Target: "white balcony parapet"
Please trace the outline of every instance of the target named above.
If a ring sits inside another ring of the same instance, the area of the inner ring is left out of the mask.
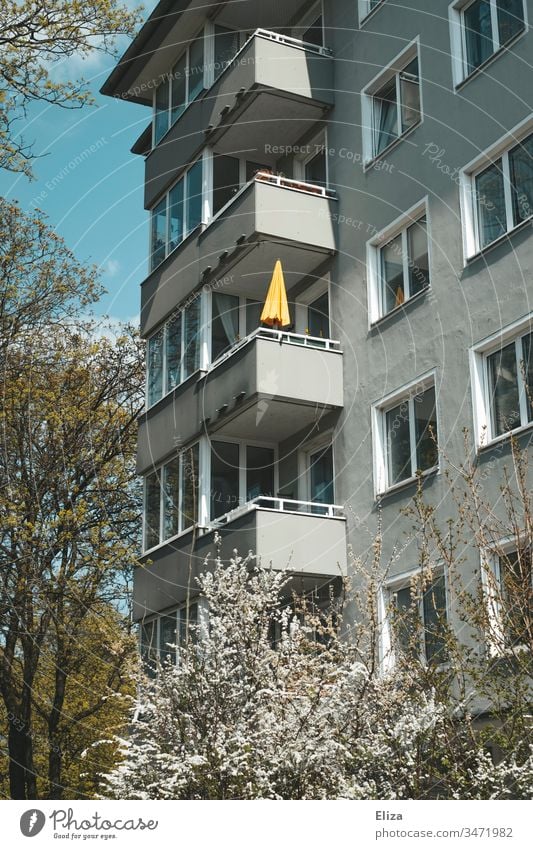
[[[226,526],[237,519],[254,511],[265,510],[294,515],[305,515],[320,518],[338,519],[345,520],[345,512],[343,506],[314,502],[299,501],[280,497],[260,496],[242,505],[212,521],[206,530],[213,530]]]
[[[207,373],[209,373],[226,361],[244,347],[259,338],[276,342],[280,344],[286,344],[338,353],[342,353],[339,341],[311,336],[307,334],[301,334],[268,328],[259,327],[250,334],[239,340],[227,351],[208,366]]]

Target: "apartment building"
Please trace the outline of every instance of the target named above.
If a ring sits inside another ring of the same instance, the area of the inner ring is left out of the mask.
[[[208,2],[196,0],[161,0],[102,88],[103,94],[146,105],[148,125],[131,150],[145,159],[145,207],[150,213],[150,255],[141,293],[141,332],[147,343],[146,408],[139,425],[138,472],[145,479],[144,566],[135,576],[135,618],[143,624],[143,644],[165,648],[185,618],[184,605],[195,593],[195,580],[220,533],[223,558],[250,552],[292,575],[292,588],[310,594],[320,606],[352,567],[349,551],[365,555],[381,518],[385,559],[393,558],[386,590],[401,608],[410,603],[410,579],[420,566],[402,509],[414,494],[419,477],[444,518],[450,514],[449,482],[444,474],[464,459],[463,429],[471,431],[479,463],[488,469],[484,492],[497,506],[502,466],[509,460],[509,431],[528,445],[533,418],[529,389],[533,383],[532,287],[533,113],[531,78],[533,0],[364,0]],[[428,661],[439,655],[439,642],[431,623],[455,615],[444,570],[419,605],[427,634],[419,650]],[[291,318],[291,325],[273,330],[259,321],[276,260],[282,262]],[[463,567],[474,576],[480,565],[470,554]],[[384,657],[392,637],[384,624]],[[502,581],[504,563],[493,564]]]

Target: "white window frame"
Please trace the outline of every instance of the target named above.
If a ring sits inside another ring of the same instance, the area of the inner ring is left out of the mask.
[[[142,630],[144,626],[155,625],[154,632],[154,646],[153,650],[159,661],[161,657],[161,619],[166,618],[175,617],[176,627],[176,646],[175,651],[176,661],[176,665],[179,665],[179,656],[180,652],[179,639],[179,634],[181,613],[187,609],[187,602],[183,603],[167,611],[161,611],[145,617],[138,622],[139,628],[139,637],[138,641],[139,649],[139,654],[141,654],[143,646],[142,641]],[[197,623],[203,631],[207,624],[208,610],[206,601],[201,595],[197,595],[189,600],[189,608],[196,604],[197,608]]]
[[[146,360],[145,403],[147,410],[152,408],[199,371],[205,370],[206,366],[204,362],[205,357],[206,331],[209,323],[206,314],[206,308],[207,292],[202,291],[195,293],[193,298],[185,302],[179,307],[160,325],[146,338],[146,348],[147,352],[150,344],[150,340],[154,338],[159,332],[163,331],[162,354],[162,395],[154,401],[150,403],[149,394],[149,363],[150,359],[147,353]],[[198,342],[200,353],[198,369],[184,377],[185,324],[185,313],[194,300],[199,300],[199,338]],[[168,327],[173,318],[175,318],[178,312],[181,314],[181,346],[180,379],[174,388],[167,389],[167,345]]]
[[[334,505],[336,496],[335,453],[334,429],[329,429],[314,439],[306,442],[298,452],[298,476],[297,487],[299,500],[311,503],[311,456],[320,452],[328,447],[332,448],[333,471],[334,475],[333,483],[334,493]]]
[[[468,66],[464,19],[464,12],[476,0],[454,0],[448,7],[449,15],[450,37],[453,82],[455,88],[477,73],[505,49],[528,31],[527,4],[522,0],[524,20],[524,28],[509,41],[501,46],[499,42],[499,29],[498,25],[496,0],[490,0],[491,6],[491,20],[493,51],[487,59],[476,68],[470,71]]]
[[[489,654],[494,657],[521,650],[521,646],[508,646],[502,616],[502,608],[500,602],[503,593],[501,572],[500,555],[510,555],[518,549],[516,537],[501,539],[497,544],[498,551],[493,548],[480,550],[481,579],[490,631],[487,640],[487,646]],[[494,587],[497,587],[497,595],[494,594]],[[494,635],[495,639],[490,639],[490,634]]]
[[[408,383],[373,404],[371,412],[373,440],[374,478],[374,495],[376,499],[385,494],[394,491],[410,484],[417,480],[416,469],[416,440],[413,407],[415,397],[433,387],[435,388],[435,413],[437,425],[437,444],[439,444],[440,422],[436,371],[433,370]],[[387,446],[386,415],[388,411],[404,401],[409,403],[409,418],[411,461],[411,470],[416,470],[414,474],[394,484],[389,484],[388,475],[388,455]],[[438,473],[440,469],[440,454],[438,454],[437,465],[421,472],[422,476]]]
[[[223,516],[250,503],[246,499],[247,479],[246,450],[247,446],[273,450],[274,458],[274,499],[279,489],[279,468],[278,464],[279,454],[278,444],[250,439],[237,439],[214,433],[207,442],[208,449],[206,453],[207,461],[205,468],[206,475],[203,480],[208,481],[206,489],[207,495],[207,501],[206,514],[209,518],[209,522],[220,521],[222,516],[215,520],[211,515],[211,472],[212,442],[220,442],[239,446],[239,491],[238,504]]]
[[[463,227],[463,251],[465,264],[470,260],[497,244],[515,230],[531,220],[531,216],[515,225],[513,219],[512,196],[509,176],[508,155],[511,150],[533,133],[533,113],[506,134],[490,147],[463,168],[460,173],[460,190],[461,212]],[[507,229],[505,233],[486,245],[481,246],[476,195],[476,177],[487,168],[502,158],[502,169],[504,176],[504,187],[506,211]]]
[[[381,250],[392,240],[402,233],[404,276],[404,282],[409,280],[409,266],[407,244],[407,230],[422,218],[426,217],[426,226],[428,237],[428,261],[431,282],[431,245],[428,200],[426,196],[397,218],[389,225],[369,240],[366,245],[367,267],[368,321],[369,330],[380,319],[392,314],[395,310],[384,311],[383,304],[383,298]],[[402,306],[409,302],[415,297],[421,296],[431,288],[431,284],[415,295],[407,297]]]
[[[420,39],[418,35],[414,40],[368,83],[361,92],[362,104],[362,119],[363,153],[365,166],[382,157],[396,144],[403,139],[423,123],[424,117],[420,47]],[[376,120],[375,97],[393,78],[396,82],[396,106],[398,114],[398,134],[381,152],[376,152],[375,146],[376,132]],[[416,57],[418,61],[419,87],[419,98],[420,106],[419,121],[405,131],[401,132],[401,109],[400,74]]]
[[[522,337],[533,331],[533,312],[495,333],[473,346],[469,352],[473,407],[475,444],[478,450],[497,443],[508,438],[510,434],[514,434],[533,427],[533,422],[527,422],[527,395],[523,379],[519,381],[520,418],[521,424],[512,430],[500,435],[495,435],[493,429],[492,410],[488,363],[489,356],[515,341],[517,361],[519,365],[523,358],[521,354],[522,346],[521,341]]]
[[[376,4],[372,6],[371,0],[358,0],[359,20],[360,27],[366,19],[376,11],[386,0],[377,0]]]
[[[204,150],[201,155],[185,169],[166,191],[163,196],[160,196],[150,209],[149,228],[149,274],[151,274],[163,264],[168,257],[178,249],[193,231],[189,228],[187,217],[188,200],[189,196],[186,190],[188,186],[188,173],[200,162],[202,169],[202,191],[201,206],[202,210],[201,219],[194,229],[199,226],[205,226],[208,220],[206,216],[206,178],[208,170],[207,159],[208,161],[207,150]],[[181,241],[170,250],[169,246],[170,210],[170,194],[180,181],[184,181],[183,206],[184,211],[183,234]],[[165,237],[166,241],[164,258],[156,265],[152,267],[152,256],[153,252],[152,245],[152,222],[155,211],[163,199],[166,203],[165,212]]]
[[[193,529],[194,525],[183,526],[182,506],[183,492],[183,458],[187,451],[198,445],[198,503],[197,507],[198,517],[196,524],[200,525],[204,524],[203,520],[202,489],[201,483],[202,479],[201,470],[202,464],[203,440],[200,439],[166,459],[155,467],[150,469],[143,477],[143,510],[142,533],[142,546],[144,555],[172,542]],[[164,531],[165,509],[165,483],[166,467],[179,457],[179,532],[166,539]],[[147,541],[147,481],[154,473],[157,477],[159,492],[159,542],[149,548],[146,547]]]
[[[378,622],[380,627],[379,654],[380,665],[383,672],[390,672],[395,668],[397,660],[394,648],[393,623],[390,616],[393,603],[393,596],[400,590],[409,587],[414,579],[422,575],[422,570],[419,566],[402,573],[387,578],[378,593]],[[419,649],[419,659],[422,664],[428,665],[426,654],[426,624],[424,616],[424,604],[423,593],[418,600],[418,614],[421,625],[421,637]],[[437,565],[431,569],[431,578],[432,582],[438,578],[444,577],[445,591],[445,614],[446,622],[450,623],[450,602],[447,572],[443,566]],[[446,659],[442,663],[436,665],[437,669],[446,665]]]
[[[214,49],[215,41],[215,27],[217,22],[208,20],[189,41],[185,49],[181,51],[173,63],[167,79],[163,79],[153,92],[152,148],[161,143],[167,134],[182,116],[190,105],[194,102],[213,85],[223,71],[216,74],[214,66],[215,53]],[[203,91],[199,92],[194,99],[189,100],[189,76],[188,71],[190,67],[190,49],[193,42],[197,40],[202,35],[204,64],[203,75]],[[183,111],[176,118],[172,119],[172,84],[175,67],[186,56],[185,74],[186,86],[186,97]],[[156,94],[158,89],[163,82],[168,82],[169,86],[168,99],[168,128],[157,142],[155,138],[156,114]],[[236,29],[239,44],[238,51],[242,47],[243,37]]]

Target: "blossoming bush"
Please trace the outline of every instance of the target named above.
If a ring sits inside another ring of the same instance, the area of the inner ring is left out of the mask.
[[[342,629],[342,610],[315,617],[303,601],[287,606],[288,578],[254,563],[254,558],[235,558],[228,564],[218,559],[199,581],[207,612],[189,630],[189,638],[179,648],[179,665],[159,665],[155,679],[140,675],[138,704],[129,739],[121,741],[123,762],[105,781],[105,795],[127,799],[327,799],[530,798],[533,787],[533,752],[527,735],[521,735],[521,746],[504,751],[506,735],[492,729],[478,730],[461,699],[454,698],[449,669],[435,673],[431,682],[422,674],[413,674],[412,662],[397,665],[393,674],[381,675],[375,661],[375,646],[362,629]],[[500,747],[498,760],[486,747],[496,739]],[[272,638],[274,621],[278,637],[274,646]]]

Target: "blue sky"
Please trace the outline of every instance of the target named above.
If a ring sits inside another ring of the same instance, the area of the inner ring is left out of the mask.
[[[51,225],[81,261],[97,265],[101,273],[101,280],[108,292],[94,311],[119,319],[136,321],[139,311],[139,284],[147,274],[148,216],[143,207],[143,188],[144,166],[143,158],[130,153],[130,148],[152,117],[148,108],[100,96],[97,92],[114,64],[112,57],[97,54],[84,61],[75,57],[54,69],[54,75],[71,78],[84,77],[96,99],[96,105],[73,110],[35,103],[20,129],[26,142],[33,142],[34,152],[41,156],[34,163],[35,180],[31,181],[23,175],[0,172],[0,194],[19,203],[24,212],[37,206],[45,212]],[[120,46],[122,52],[128,44],[122,38]]]

